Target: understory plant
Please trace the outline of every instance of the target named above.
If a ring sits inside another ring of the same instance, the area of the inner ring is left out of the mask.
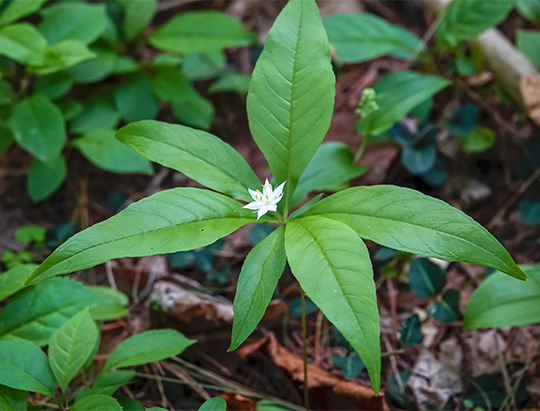
[[[234,319],[230,351],[238,348],[255,329],[271,299],[280,277],[288,263],[301,288],[358,352],[368,371],[375,392],[379,392],[381,363],[379,336],[379,320],[372,266],[364,240],[370,240],[389,248],[449,261],[460,261],[489,266],[522,280],[527,278],[498,240],[471,218],[444,202],[413,190],[390,185],[348,188],[320,200],[320,195],[293,211],[302,199],[294,192],[306,192],[305,184],[313,184],[313,177],[305,179],[303,174],[320,145],[329,127],[334,105],[335,79],[332,69],[327,37],[315,0],[290,0],[276,20],[269,34],[263,51],[256,64],[248,91],[247,106],[250,130],[255,141],[267,160],[276,184],[267,181],[260,192],[261,183],[244,158],[228,144],[207,132],[183,126],[148,120],[132,123],[119,130],[115,137],[149,160],[183,173],[208,189],[181,187],[163,191],[132,204],[116,215],[73,236],[44,261],[29,278],[26,284],[36,284],[53,276],[76,272],[119,257],[136,257],[190,250],[208,245],[249,223],[271,223],[278,226],[249,252],[240,272],[234,306]]]

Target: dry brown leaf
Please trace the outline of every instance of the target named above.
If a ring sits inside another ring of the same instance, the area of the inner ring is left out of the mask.
[[[540,125],[540,76],[526,75],[521,78],[520,85],[520,90],[523,101],[526,109],[529,116],[536,124]]]
[[[223,396],[227,403],[227,410],[242,411],[256,411],[257,407],[255,402],[248,398],[238,394],[231,393],[225,392]]]

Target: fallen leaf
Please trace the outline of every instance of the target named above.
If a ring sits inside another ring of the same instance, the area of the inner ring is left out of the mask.
[[[256,411],[257,408],[255,402],[248,398],[238,394],[231,393],[225,392],[223,396],[227,403],[227,410],[244,411]]]
[[[529,116],[536,124],[540,125],[540,76],[526,75],[521,78],[520,85],[520,90],[523,101],[526,109]]]

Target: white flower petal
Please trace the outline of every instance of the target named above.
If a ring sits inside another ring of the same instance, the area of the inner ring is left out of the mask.
[[[264,203],[257,201],[256,201],[249,203],[241,208],[244,208],[252,210],[258,210],[262,207],[264,207]]]
[[[257,216],[257,220],[258,220],[265,214],[269,211],[268,207],[264,206],[262,206],[258,211]]]
[[[283,183],[276,187],[277,188],[273,191],[273,195],[277,198],[278,196],[281,199],[283,191],[284,186],[286,182],[285,180]],[[279,201],[278,199],[277,201]]]
[[[261,195],[260,194],[255,190],[248,188],[248,191],[252,198],[256,201],[261,201],[261,198],[256,198]]]

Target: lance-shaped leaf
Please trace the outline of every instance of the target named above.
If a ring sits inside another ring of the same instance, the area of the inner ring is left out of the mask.
[[[410,189],[389,185],[378,185],[369,187],[356,187],[339,192],[325,199],[311,208],[305,215],[322,215],[345,223],[354,229],[360,236],[390,248],[450,261],[460,261],[493,267],[519,279],[526,279],[525,275],[502,245],[485,228],[461,211],[440,200]]]
[[[285,238],[286,254],[293,273],[308,296],[322,311],[328,319],[345,337],[358,353],[368,370],[374,391],[378,391],[380,383],[380,359],[379,320],[373,273],[368,251],[361,238],[348,226],[340,222],[319,216],[313,216],[290,220],[286,227]]]
[[[130,124],[117,131],[116,137],[137,152],[152,161],[181,172],[205,186],[236,198],[248,201],[252,200],[246,188],[255,188],[261,185],[259,180],[246,161],[233,147],[209,133],[183,126],[148,120]]]
[[[91,267],[115,258],[144,256],[190,250],[210,244],[255,219],[251,211],[242,209],[242,204],[218,193],[196,188],[177,188],[160,192],[132,204],[118,214],[79,233],[69,239],[44,261],[29,279],[29,283],[36,283],[46,278]]]
[[[234,317],[231,344],[229,351],[237,349],[253,331],[262,318],[271,299],[280,277],[285,267],[286,259],[284,244],[284,236],[285,228],[281,226],[270,234],[256,245],[247,256],[239,276],[238,284],[233,308],[234,312]]]
[[[247,108],[250,129],[256,142],[268,161],[277,183],[287,181],[285,188],[285,209],[296,186],[298,179],[321,143],[329,127],[334,101],[334,84],[335,80],[331,65],[328,42],[315,1],[311,0],[291,0],[279,15],[268,35],[264,49],[256,64],[250,85],[247,101]]]

